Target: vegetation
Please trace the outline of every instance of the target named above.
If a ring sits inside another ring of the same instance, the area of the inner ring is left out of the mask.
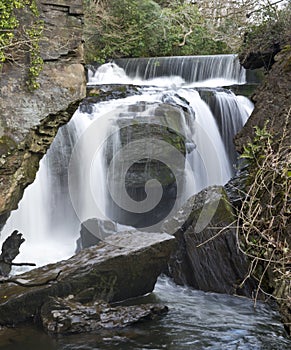
[[[274,136],[267,128],[267,123],[263,129],[256,127],[254,140],[246,146],[242,157],[248,161],[250,173],[247,193],[238,217],[239,236],[242,250],[251,259],[251,266],[249,274],[258,280],[258,288],[255,300],[260,292],[270,295],[281,301],[285,298],[290,304],[291,280],[291,252],[290,248],[291,240],[290,206],[291,198],[290,194],[291,184],[291,160],[290,147],[288,143],[288,124],[291,113],[291,108],[285,117],[285,125],[279,141],[276,141]]]
[[[209,54],[230,52],[230,49],[226,43],[219,40],[212,40],[212,34],[207,29],[205,20],[199,12],[197,7],[189,2],[176,0],[168,1],[138,0],[104,0],[99,1],[87,0],[86,5],[85,21],[86,25],[86,45],[87,61],[97,60],[101,62],[109,58],[126,57],[136,57],[182,55]]]
[[[109,58],[184,55],[211,54],[237,52],[245,38],[244,33],[255,31],[255,24],[262,23],[262,29],[269,26],[271,20],[281,21],[286,10],[279,11],[277,5],[284,0],[259,0],[261,1],[247,0],[243,1],[237,0],[198,0],[194,1],[184,0],[85,0],[85,49],[87,62],[93,60],[102,62]],[[268,33],[269,39],[273,37]]]
[[[287,4],[279,10],[275,8],[271,7],[264,8],[257,16],[259,17],[255,23],[247,27],[243,43],[240,48],[241,56],[242,61],[251,53],[261,53],[262,60],[264,61],[264,67],[268,70],[272,64],[274,55],[287,45],[290,45],[291,35],[291,29],[290,25],[291,19],[291,2],[287,2]],[[263,57],[264,53],[273,52],[273,55],[267,55]]]
[[[16,62],[19,64],[28,59],[29,62],[27,76],[27,87],[31,90],[38,88],[37,78],[42,69],[43,62],[39,52],[39,41],[43,28],[43,22],[39,20],[39,12],[35,0],[1,0],[0,7],[0,69],[4,62]],[[22,25],[20,19],[23,16],[28,23],[23,24]]]

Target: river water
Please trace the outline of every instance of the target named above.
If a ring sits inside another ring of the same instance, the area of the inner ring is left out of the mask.
[[[131,304],[151,302],[165,303],[169,308],[169,312],[161,318],[123,329],[116,330],[100,331],[90,334],[79,334],[67,336],[50,337],[37,328],[25,327],[16,330],[10,329],[0,333],[0,350],[99,350],[103,349],[138,350],[147,349],[151,350],[162,349],[178,350],[182,349],[243,350],[284,350],[290,349],[290,342],[287,338],[277,312],[266,304],[258,302],[255,309],[253,301],[246,298],[192,290],[186,287],[176,286],[167,277],[160,277],[153,292],[141,298],[129,300],[126,304]]]

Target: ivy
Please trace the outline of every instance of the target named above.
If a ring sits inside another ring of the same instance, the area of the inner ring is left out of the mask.
[[[43,22],[39,18],[39,12],[37,7],[36,0],[1,0],[0,7],[0,69],[2,64],[8,60],[14,60],[13,54],[8,56],[9,48],[13,53],[13,49],[22,46],[24,41],[26,44],[25,51],[29,53],[29,62],[27,82],[28,89],[31,91],[39,87],[37,79],[43,67],[43,61],[40,55],[39,41],[43,28]],[[17,10],[25,10],[32,14],[33,20],[29,27],[24,29],[22,32],[20,29],[20,23],[17,14]]]
[[[266,156],[270,149],[273,138],[272,134],[267,130],[268,120],[265,123],[263,129],[256,125],[254,128],[255,133],[254,137],[253,142],[248,142],[246,146],[244,146],[244,150],[241,158],[247,159],[251,167],[257,167],[262,161]]]
[[[27,30],[27,34],[29,35],[31,41],[31,45],[29,50],[30,56],[30,64],[28,70],[28,78],[26,83],[30,91],[39,88],[39,84],[37,80],[37,78],[42,70],[43,68],[43,60],[40,55],[39,39],[43,30],[43,21],[36,21],[32,27],[31,29]]]

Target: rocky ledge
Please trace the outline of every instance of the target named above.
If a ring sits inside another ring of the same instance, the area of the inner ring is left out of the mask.
[[[83,64],[82,34],[83,30],[83,17],[82,0],[53,0],[49,1],[35,0],[40,14],[40,19],[45,24],[40,40],[40,55],[44,62],[42,72],[37,79],[40,87],[32,92],[27,89],[27,52],[14,53],[14,60],[5,62],[1,67],[0,92],[0,190],[1,194],[0,203],[0,228],[7,218],[10,211],[16,208],[26,186],[33,182],[40,160],[52,142],[59,127],[69,120],[78,106],[80,100],[86,96],[86,82]],[[20,27],[29,27],[31,17],[23,10],[16,13],[19,17]]]
[[[67,301],[49,298],[53,297],[74,299],[74,302],[93,303],[98,300],[109,302],[115,302],[142,295],[152,291],[158,277],[165,267],[175,244],[175,238],[164,233],[123,232],[106,238],[106,242],[83,250],[69,259],[35,269],[15,277],[1,280],[0,301],[0,325],[9,325],[40,318],[40,310],[43,305],[42,311],[55,309],[43,306],[48,302],[60,303],[59,309],[68,309]],[[155,314],[151,306],[145,310],[139,310],[137,314],[142,318]],[[110,313],[119,311],[111,310],[108,315],[104,310],[97,318],[103,317],[103,325],[110,323]],[[52,316],[45,316],[47,327],[53,322]],[[77,306],[70,305],[72,312],[70,318],[74,317]],[[81,308],[80,314],[90,312],[85,308]],[[97,305],[91,304],[91,311]],[[129,322],[135,318],[133,316],[128,318]],[[130,315],[132,310],[125,311]],[[97,327],[104,327],[99,323]],[[84,324],[84,329],[88,328]]]

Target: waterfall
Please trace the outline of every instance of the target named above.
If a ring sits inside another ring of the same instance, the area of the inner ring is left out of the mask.
[[[218,88],[216,89],[202,89],[199,91],[202,98],[209,106],[217,123],[219,130],[232,166],[236,166],[237,155],[234,147],[233,138],[243,126],[251,113],[253,108],[252,103],[246,98],[242,96],[237,96],[230,90]]]
[[[42,160],[34,183],[27,188],[17,210],[12,213],[1,234],[2,242],[15,228],[22,232],[26,240],[16,261],[33,261],[40,265],[67,257],[74,253],[76,239],[79,235],[80,223],[92,217],[109,218],[122,224],[151,229],[183,204],[191,196],[207,186],[215,184],[224,185],[233,174],[236,156],[232,141],[235,134],[246,121],[252,109],[251,101],[241,96],[235,96],[231,91],[221,87],[232,84],[242,84],[245,80],[245,71],[241,68],[235,55],[220,55],[216,56],[202,56],[137,59],[121,59],[101,66],[96,70],[89,70],[89,85],[100,84],[138,84],[138,95],[92,104],[88,110],[83,107],[78,110],[68,124],[60,129],[48,152]]]
[[[167,77],[171,77],[172,83],[179,84],[185,83],[189,84],[209,86],[225,86],[235,84],[244,84],[246,81],[246,75],[245,71],[239,62],[237,55],[215,55],[211,56],[187,56],[165,57],[143,58],[121,59],[115,59],[113,63],[109,63],[101,67],[97,70],[97,76],[91,75],[90,79],[92,84],[109,83],[123,83],[130,82],[146,84],[160,85],[163,80],[157,78]]]

